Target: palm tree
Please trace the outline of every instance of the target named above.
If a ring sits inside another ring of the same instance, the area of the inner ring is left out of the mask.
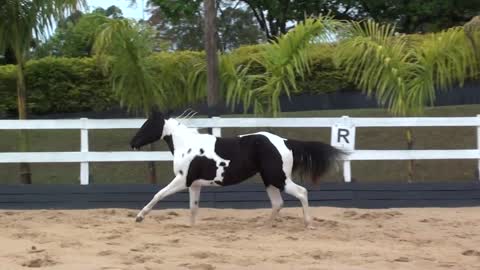
[[[162,89],[158,82],[154,77],[151,65],[148,60],[153,51],[152,32],[148,26],[129,19],[108,19],[107,23],[100,26],[94,42],[93,49],[99,63],[105,73],[108,74],[112,87],[113,92],[117,95],[122,106],[126,106],[129,111],[134,110],[148,114],[154,106],[163,106]]]
[[[252,106],[255,114],[265,114],[276,116],[281,111],[279,98],[283,93],[290,97],[291,91],[298,91],[296,84],[298,78],[302,79],[306,73],[310,72],[311,58],[310,51],[315,44],[320,43],[328,44],[332,39],[332,32],[338,23],[327,16],[323,17],[309,18],[299,24],[289,32],[268,44],[262,46],[260,52],[253,56],[249,64],[237,67],[229,66],[229,59],[225,59],[224,67],[230,67],[221,71],[223,78],[228,78],[231,83],[225,90],[227,104],[234,106],[242,101],[245,111]],[[262,72],[254,74],[248,70],[253,66],[261,68]]]
[[[334,59],[339,68],[345,71],[352,82],[369,95],[374,95],[382,105],[386,105],[391,113],[396,116],[407,116],[422,115],[426,106],[434,103],[436,89],[447,89],[456,84],[462,85],[465,80],[477,75],[478,65],[473,46],[467,37],[462,27],[451,28],[438,33],[429,34],[419,38],[410,38],[404,35],[396,35],[394,25],[381,25],[372,21],[364,22],[351,22],[344,24],[341,39],[335,51]],[[411,128],[406,130],[406,137],[408,149],[413,149],[413,140]],[[408,180],[412,182],[414,171],[414,162],[410,160],[408,168]]]
[[[94,43],[93,50],[103,71],[108,74],[113,91],[119,99],[121,105],[127,107],[129,111],[141,111],[146,117],[156,107],[164,108],[163,90],[153,74],[152,66],[148,60],[153,51],[152,32],[148,25],[135,22],[134,20],[124,19],[109,20],[108,22],[100,26]],[[156,174],[154,162],[149,162],[148,166],[150,174],[150,183],[156,183]],[[153,143],[150,150],[154,150]]]
[[[8,48],[12,50],[15,57],[17,68],[17,85],[18,111],[19,119],[27,119],[26,89],[24,72],[30,46],[33,39],[40,37],[51,29],[54,21],[58,21],[63,18],[68,14],[78,9],[84,4],[84,0],[0,0],[0,53]],[[31,174],[29,164],[21,163],[20,168],[21,182],[27,184],[31,184]],[[28,133],[20,130],[19,135],[18,146],[20,151],[28,151]]]
[[[204,38],[205,42],[204,46],[206,54],[207,70],[207,94],[208,116],[210,117],[218,115],[218,105],[220,100],[219,89],[219,69],[217,49],[216,30],[216,26],[215,22],[216,18],[216,13],[215,0],[204,0],[205,12],[205,17]],[[209,129],[209,133],[211,133],[211,129]]]
[[[164,52],[152,54],[155,43],[155,34],[152,28],[147,24],[127,19],[109,19],[107,23],[99,27],[93,47],[94,53],[105,74],[108,74],[113,91],[119,99],[121,105],[127,107],[129,111],[134,111],[148,116],[154,108],[159,108],[164,111],[176,109],[201,100],[206,97],[205,86],[205,74],[191,68],[205,64],[204,53],[184,52],[172,53]],[[156,176],[154,162],[149,162],[150,182],[155,184]],[[151,151],[155,146],[151,145]]]

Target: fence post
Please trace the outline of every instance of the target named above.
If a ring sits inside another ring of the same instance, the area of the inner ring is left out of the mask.
[[[88,120],[87,118],[81,118],[80,121],[81,121],[81,125],[82,127],[80,131],[81,139],[81,149],[80,149],[82,153],[88,153],[89,151],[89,143],[88,132],[88,128],[87,124]],[[89,163],[87,162],[81,162],[80,167],[80,184],[83,185],[88,185],[89,183]]]
[[[480,125],[478,126],[477,127],[477,146],[479,152],[480,150]],[[480,181],[480,160],[477,160],[477,176]],[[479,120],[478,122],[480,122],[480,117],[480,115],[477,115],[477,119]]]
[[[348,152],[353,152],[355,148],[355,127],[351,120],[348,116],[342,116],[340,121],[333,126],[331,130],[331,145],[339,148]],[[351,162],[348,158],[343,161],[343,174],[345,182],[351,182]]]
[[[215,127],[217,128],[212,128],[212,135],[216,136],[217,137],[221,137],[221,128],[219,127]],[[212,117],[213,121],[214,119],[215,121],[220,119],[220,117]]]

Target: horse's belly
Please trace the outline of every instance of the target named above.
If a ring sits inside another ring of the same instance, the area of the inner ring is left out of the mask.
[[[247,164],[243,163],[242,166],[240,166],[234,162],[232,162],[229,167],[225,168],[224,176],[222,181],[224,186],[237,184],[248,179],[249,178],[254,176],[258,171],[252,164]]]

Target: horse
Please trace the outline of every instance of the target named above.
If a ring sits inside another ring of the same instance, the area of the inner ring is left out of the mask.
[[[325,143],[314,141],[305,141],[283,138],[270,132],[261,132],[238,135],[234,137],[219,137],[209,134],[199,133],[198,129],[189,127],[182,123],[183,119],[173,118],[158,111],[154,111],[138,130],[130,142],[130,147],[134,150],[138,150],[143,146],[162,139],[166,142],[170,151],[173,155],[173,171],[175,176],[171,182],[155,194],[151,201],[143,207],[136,217],[136,222],[142,222],[153,206],[165,197],[186,189],[189,189],[190,225],[194,227],[199,206],[200,193],[203,186],[227,186],[237,184],[259,173],[261,177],[271,204],[272,210],[269,220],[272,224],[283,205],[282,191],[295,197],[301,202],[305,227],[313,229],[311,217],[309,213],[309,205],[307,189],[295,183],[292,178],[292,173],[310,174],[314,183],[330,168],[332,164],[342,158],[345,153],[341,150]]]

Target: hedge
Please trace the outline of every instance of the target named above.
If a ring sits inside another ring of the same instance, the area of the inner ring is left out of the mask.
[[[29,112],[36,114],[77,112],[84,111],[101,111],[117,104],[113,97],[109,88],[108,81],[102,74],[95,64],[94,59],[88,58],[63,58],[48,57],[38,60],[33,60],[28,62],[26,66],[26,72],[27,100]],[[4,113],[16,114],[16,82],[15,67],[10,65],[5,66],[0,66],[0,110]]]
[[[37,115],[55,113],[64,113],[88,111],[102,111],[118,105],[118,101],[111,90],[108,80],[97,66],[93,58],[77,58],[48,57],[37,60],[32,60],[27,63],[26,69],[27,100],[29,112]],[[331,58],[332,48],[326,47],[319,47],[312,50],[313,64],[310,75],[306,76],[305,81],[299,81],[299,89],[304,92],[317,93],[334,91],[347,87],[347,81],[340,70],[335,69]],[[0,114],[16,114],[16,97],[15,66],[9,65],[0,66]],[[160,81],[162,76],[161,69],[165,62],[174,63],[179,63],[189,59],[203,57],[204,53],[187,51],[168,53],[156,53],[152,56],[153,64],[158,63],[158,75]],[[252,45],[239,48],[231,52],[237,64],[249,62],[261,49],[261,45]],[[253,71],[257,70],[260,72],[262,66],[257,66]]]

